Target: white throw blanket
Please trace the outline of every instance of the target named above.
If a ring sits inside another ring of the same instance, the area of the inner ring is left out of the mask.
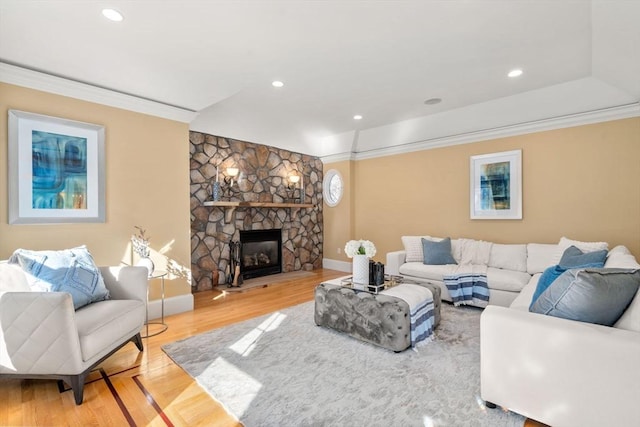
[[[410,313],[410,338],[412,347],[416,347],[417,344],[431,341],[434,328],[434,309],[433,296],[430,289],[423,286],[410,284],[402,284],[397,286],[386,289],[379,293],[402,299],[409,305]]]
[[[487,265],[489,260],[492,244],[491,242],[478,241],[470,239],[459,239],[457,243],[454,255],[458,260],[458,264],[451,273],[443,276],[443,280],[450,294],[454,305],[472,304],[480,307],[484,307],[488,304],[489,298],[489,291],[487,281]]]

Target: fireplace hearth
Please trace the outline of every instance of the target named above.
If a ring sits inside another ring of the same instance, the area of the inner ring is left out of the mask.
[[[241,245],[240,262],[240,272],[243,279],[247,279],[280,273],[282,272],[282,229],[270,229],[268,230],[258,230],[240,231],[240,241]]]

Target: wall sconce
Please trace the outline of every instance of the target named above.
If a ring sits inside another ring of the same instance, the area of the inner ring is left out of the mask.
[[[235,177],[239,175],[239,169],[236,167],[228,167],[226,170],[227,176],[226,180],[230,180],[230,186],[233,186]]]
[[[300,180],[300,176],[296,175],[291,175],[289,178],[289,186],[288,186],[290,190],[295,190],[297,186],[296,185]]]
[[[227,175],[224,179],[226,186],[227,184],[227,190],[230,198],[232,196],[234,183],[237,182],[236,177],[238,176],[239,172],[239,168],[235,167],[228,167],[226,170],[226,175]]]

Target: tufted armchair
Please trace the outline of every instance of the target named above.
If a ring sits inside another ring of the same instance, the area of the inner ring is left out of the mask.
[[[0,295],[0,377],[62,380],[72,387],[76,404],[82,404],[84,382],[88,374],[107,358],[130,341],[134,342],[139,350],[143,350],[140,331],[145,322],[147,293],[147,269],[142,267],[99,267],[111,299],[92,303],[75,311],[71,295],[64,292],[35,292],[27,290],[19,282],[26,279],[20,277],[21,272],[10,271],[14,266],[3,264],[4,271],[0,275],[0,282],[4,281]]]

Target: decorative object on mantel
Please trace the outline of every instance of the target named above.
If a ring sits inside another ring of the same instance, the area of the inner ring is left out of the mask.
[[[352,266],[353,283],[364,285],[369,285],[369,259],[376,255],[376,247],[371,241],[365,240],[351,240],[346,243],[344,250],[347,256],[353,259]]]
[[[219,180],[219,170],[217,165],[216,168],[216,179],[213,185],[212,196],[214,201],[220,201],[221,195],[221,186]]]
[[[146,236],[146,230],[139,226],[133,227],[138,230],[138,234],[134,234],[131,238],[133,252],[134,251],[140,258],[136,264],[136,266],[142,266],[147,268],[149,277],[154,273],[155,265],[149,256],[150,255],[149,242],[150,239]]]

